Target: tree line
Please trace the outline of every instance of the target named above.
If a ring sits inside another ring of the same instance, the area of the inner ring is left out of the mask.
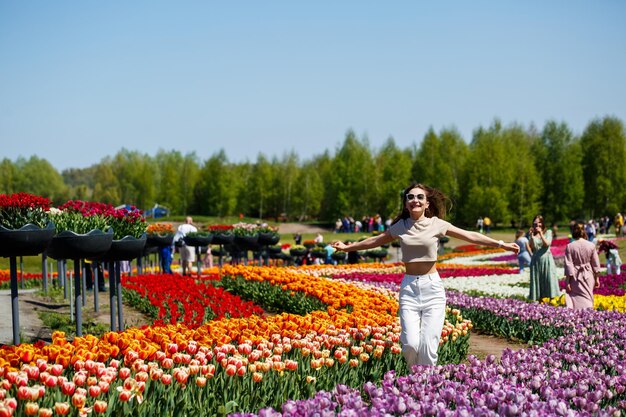
[[[400,208],[400,191],[414,180],[440,189],[450,197],[451,208],[448,218],[462,225],[473,226],[478,217],[488,216],[498,225],[527,225],[536,214],[542,214],[547,222],[568,222],[572,219],[582,220],[605,215],[612,217],[626,207],[626,137],[623,122],[615,116],[593,119],[580,136],[575,135],[565,122],[547,121],[541,130],[516,124],[505,126],[497,119],[488,127],[475,129],[468,144],[454,127],[427,131],[420,144],[401,149],[391,136],[379,149],[372,149],[366,136],[360,139],[351,129],[333,154],[327,150],[303,161],[293,152],[269,158],[261,153],[254,162],[232,163],[222,149],[203,161],[194,153],[161,150],[154,156],[124,149],[87,168],[70,168],[59,173],[49,162],[36,156],[12,161],[6,158],[0,164],[0,193],[23,191],[48,197],[57,205],[71,199],[106,202],[114,205],[131,204],[145,210],[157,203],[168,207],[174,215],[192,214],[223,217],[241,215],[262,219],[317,220],[332,222],[341,217],[350,216],[356,219],[366,215],[380,214],[384,218],[395,216]]]

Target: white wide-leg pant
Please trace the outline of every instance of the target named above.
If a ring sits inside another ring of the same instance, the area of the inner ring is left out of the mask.
[[[405,275],[402,281],[399,296],[399,303],[402,332],[400,337],[403,354],[410,370],[413,365],[436,365],[438,356],[437,352],[445,318],[445,309],[446,301],[444,288],[439,274],[435,272],[427,275]]]

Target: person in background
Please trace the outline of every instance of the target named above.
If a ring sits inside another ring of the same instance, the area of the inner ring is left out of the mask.
[[[491,220],[489,217],[485,216],[483,219],[485,234],[489,234],[490,232],[491,224]]]
[[[476,227],[481,234],[483,233],[484,221],[482,217],[477,218]]]
[[[399,295],[402,351],[410,370],[415,365],[436,365],[438,357],[437,352],[445,318],[446,299],[443,284],[436,267],[437,259],[437,250],[440,238],[447,235],[461,239],[471,243],[501,248],[517,253],[519,249],[516,244],[498,241],[477,232],[463,230],[444,220],[447,197],[437,189],[418,183],[412,183],[400,194],[400,211],[388,230],[360,241],[351,243],[333,242],[333,247],[337,250],[352,253],[385,245],[399,238],[401,243],[402,257],[406,272],[402,281]]]
[[[165,246],[160,246],[158,250],[161,270],[163,274],[172,274],[171,268],[172,254],[172,246],[168,245],[163,245]]]
[[[621,266],[622,262],[619,254],[618,247],[614,242],[607,240],[600,240],[598,246],[598,252],[604,252],[606,259],[606,272],[608,276],[613,274],[617,275],[621,274]]]
[[[295,233],[293,236],[295,244],[296,245],[301,245],[302,239],[302,235],[299,233]]]
[[[184,223],[179,226],[174,237],[174,243],[182,240],[182,244],[179,248],[183,275],[191,275],[193,261],[195,263],[195,247],[187,246],[184,242],[184,237],[189,233],[193,233],[197,232],[197,228],[193,224],[193,220],[191,216],[187,216]]]
[[[618,212],[616,216],[615,215],[614,224],[616,237],[619,237],[623,236],[622,229],[624,225],[624,219],[621,213]]]
[[[209,268],[213,268],[213,257],[210,244],[209,246],[208,244],[207,249],[207,250],[205,254],[202,259],[203,266]]]
[[[322,243],[324,239],[323,240],[323,235],[321,233],[317,233],[316,237],[314,239],[315,243]]]
[[[567,281],[566,286],[566,306],[575,309],[580,309],[593,308],[594,304],[594,300],[593,289],[599,287],[599,280],[598,275],[600,271],[600,264],[597,252],[594,244],[587,239],[584,225],[579,223],[575,226],[573,234],[573,241],[566,246],[564,270]]]
[[[552,242],[552,231],[546,228],[543,217],[539,215],[533,219],[533,225],[529,231],[530,237],[530,246],[532,253],[530,268],[530,289],[529,298],[534,301],[546,298],[554,298],[560,294],[557,277],[556,266],[553,256],[550,250],[550,246]]]
[[[529,241],[525,234],[524,230],[520,229],[515,233],[515,242],[519,248],[519,252],[517,255],[519,267],[519,272],[522,273],[525,267],[530,265],[532,252]]]
[[[587,236],[587,239],[591,242],[593,242],[595,238],[596,232],[595,224],[593,219],[590,219],[586,225],[584,226],[584,230]]]

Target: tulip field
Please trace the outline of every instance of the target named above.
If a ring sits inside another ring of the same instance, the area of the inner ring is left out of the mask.
[[[296,267],[230,266],[203,270],[201,277],[151,274],[123,276],[124,300],[154,320],[152,325],[68,340],[63,332],[54,332],[52,342],[0,347],[0,416],[110,415],[151,416],[333,416],[423,416],[620,416],[626,408],[626,311],[624,292],[626,274],[602,276],[593,310],[575,311],[564,308],[559,299],[527,303],[529,272],[519,273],[515,257],[498,250],[469,247],[441,257],[438,267],[447,291],[448,312],[439,347],[439,366],[407,369],[401,353],[397,295],[404,270],[400,264],[319,265]],[[466,355],[474,330],[526,343],[527,347],[481,358]],[[564,242],[555,240],[552,250],[557,258],[563,254]]]

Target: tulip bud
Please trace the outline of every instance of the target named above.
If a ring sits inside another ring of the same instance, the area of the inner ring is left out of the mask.
[[[38,414],[39,409],[39,405],[35,402],[27,402],[24,407],[24,411],[25,415],[29,416],[33,416],[37,414]]]
[[[88,390],[90,397],[94,398],[100,395],[101,391],[100,387],[97,385],[93,385],[95,386],[90,386]]]
[[[72,405],[77,408],[83,408],[86,402],[86,398],[85,396],[78,393],[76,393],[72,396],[71,401],[72,399]]]
[[[38,414],[39,417],[52,417],[53,415],[53,410],[49,408],[40,408]]]
[[[105,401],[100,400],[96,400],[93,407],[93,410],[97,413],[101,414],[106,412],[108,405],[109,404]]]
[[[60,415],[66,415],[69,413],[70,409],[70,405],[66,402],[56,402],[54,406],[54,408],[55,414]]]
[[[119,393],[118,399],[123,402],[128,402],[132,397],[132,395],[131,391],[124,389],[122,389]]]

